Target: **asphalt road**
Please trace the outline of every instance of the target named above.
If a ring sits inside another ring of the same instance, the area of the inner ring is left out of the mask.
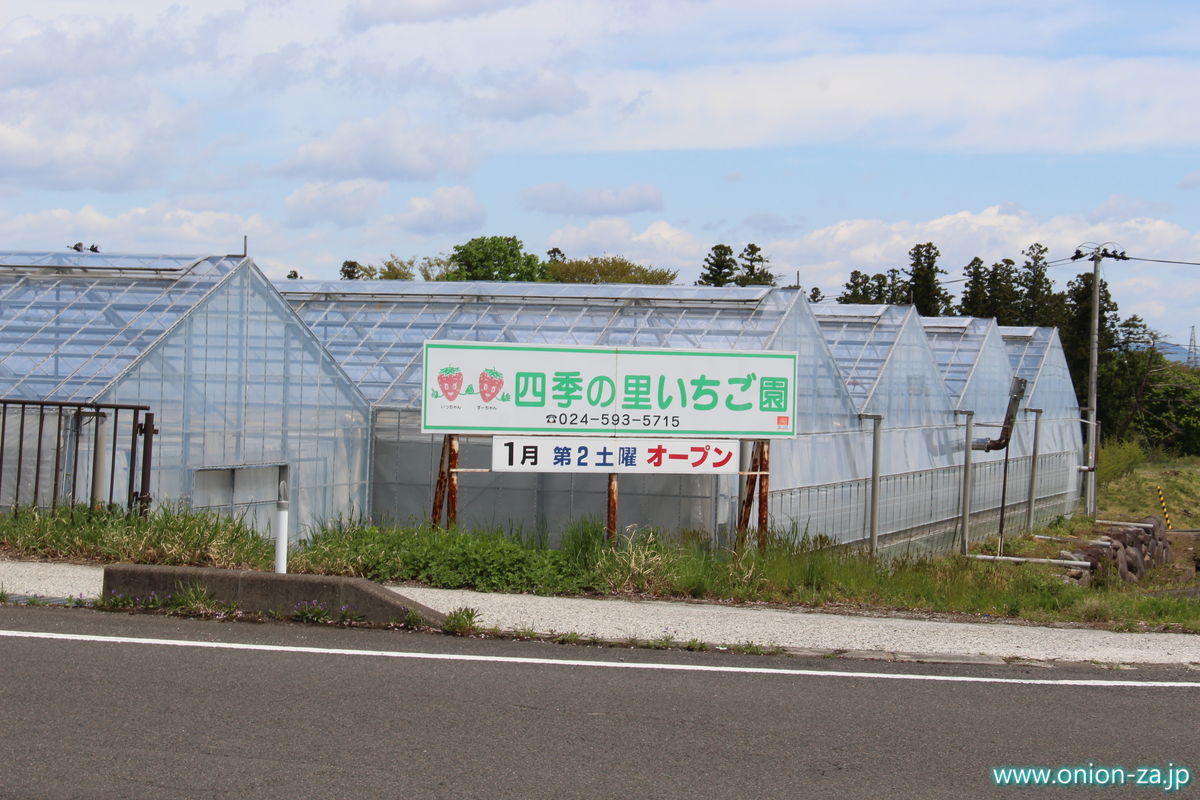
[[[220,623],[50,608],[1,607],[0,617],[0,797],[111,797],[718,798],[952,798],[986,796],[1155,797],[1157,787],[1005,788],[993,786],[990,767],[1005,765],[1183,765],[1200,771],[1196,717],[1200,704],[1200,672],[1160,668],[1115,671],[1083,667],[984,667],[903,664],[565,646],[275,624]],[[175,645],[88,639],[27,638],[29,633],[166,640]],[[647,665],[639,668],[595,666],[600,662]],[[1200,794],[1199,778],[1180,795]]]

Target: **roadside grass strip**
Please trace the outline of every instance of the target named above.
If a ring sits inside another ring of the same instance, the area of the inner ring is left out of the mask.
[[[1200,689],[1200,681],[1110,680],[1080,679],[1038,679],[867,672],[759,667],[589,660],[412,652],[201,641],[29,631],[0,630],[0,637],[105,644],[116,644],[328,656],[368,657],[453,662],[470,662],[540,666],[758,675],[916,681],[943,683],[997,684],[1045,686]]]

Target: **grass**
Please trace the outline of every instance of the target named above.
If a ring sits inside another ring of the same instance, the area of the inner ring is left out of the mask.
[[[468,636],[479,631],[479,610],[468,607],[460,607],[448,613],[442,627],[443,632],[450,635]]]
[[[448,531],[426,527],[386,528],[343,522],[316,531],[290,555],[293,571],[365,577],[377,581],[416,581],[435,587],[546,594],[594,594],[896,609],[1101,624],[1126,630],[1148,625],[1200,632],[1200,599],[1159,595],[1153,592],[1183,585],[1181,574],[1160,570],[1142,585],[1130,586],[1103,572],[1087,588],[1064,582],[1054,566],[985,563],[955,556],[874,560],[862,553],[808,538],[772,537],[764,553],[752,548],[739,552],[713,546],[699,536],[665,536],[657,531],[630,527],[611,548],[598,521],[584,520],[563,531],[561,549],[548,549],[544,534]],[[270,570],[273,544],[233,520],[164,510],[143,518],[80,509],[0,515],[0,549],[19,557],[196,565]],[[1147,462],[1139,449],[1122,444],[1105,456],[1114,466],[1114,476],[1100,487],[1104,516],[1137,518],[1157,511],[1156,485],[1163,485],[1176,527],[1190,527],[1200,522],[1200,459],[1178,459],[1165,464]],[[1005,552],[1016,555],[1054,555],[1066,545],[1016,537],[1008,539]],[[1089,520],[1078,518],[1056,525],[1047,532],[1065,536],[1088,535]],[[479,621],[460,608],[448,623],[450,632],[477,630]],[[352,611],[326,612],[327,619],[352,620]],[[319,612],[293,609],[291,618]],[[411,628],[423,623],[405,620]]]
[[[273,562],[273,543],[262,538],[239,521],[214,515],[167,508],[156,510],[145,518],[115,510],[60,507],[54,510],[22,509],[16,514],[0,514],[0,546],[10,556],[48,559],[104,562],[134,562],[184,566],[203,566],[243,569],[270,569]]]

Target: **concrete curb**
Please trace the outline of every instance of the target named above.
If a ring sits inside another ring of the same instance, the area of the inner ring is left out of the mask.
[[[148,597],[153,591],[157,596],[176,595],[183,587],[201,585],[221,603],[235,603],[240,610],[259,613],[276,612],[286,616],[301,602],[322,602],[334,617],[345,606],[369,622],[383,623],[404,620],[410,609],[420,615],[429,626],[441,627],[446,617],[442,613],[362,578],[300,574],[283,574],[209,568],[127,564],[105,566],[102,592],[104,596]]]

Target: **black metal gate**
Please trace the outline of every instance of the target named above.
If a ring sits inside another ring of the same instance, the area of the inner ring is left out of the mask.
[[[149,509],[153,438],[157,432],[149,406],[24,400],[0,398],[0,507],[15,511],[27,507],[53,508],[86,504],[92,508],[117,504],[145,513]]]

